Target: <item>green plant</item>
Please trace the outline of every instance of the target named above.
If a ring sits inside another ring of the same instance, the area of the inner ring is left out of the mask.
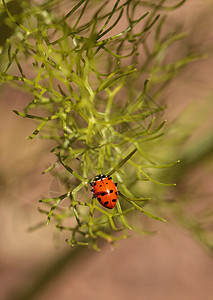
[[[167,7],[165,0],[157,1],[141,1],[131,0],[121,3],[117,0],[112,8],[107,2],[83,0],[71,5],[66,1],[46,1],[42,4],[34,4],[28,1],[21,1],[22,12],[17,19],[12,15],[4,0],[2,7],[8,16],[8,20],[16,26],[14,32],[4,45],[5,65],[1,72],[1,83],[15,83],[33,95],[33,100],[25,107],[23,112],[13,111],[19,116],[32,119],[39,124],[28,139],[37,137],[54,141],[55,145],[51,151],[56,154],[56,162],[43,172],[51,172],[66,186],[66,192],[55,198],[42,199],[49,209],[38,209],[47,216],[47,222],[53,221],[58,229],[70,231],[72,236],[66,240],[71,245],[88,245],[98,250],[97,241],[101,238],[111,243],[119,239],[126,238],[130,229],[146,233],[147,231],[138,228],[136,219],[137,211],[156,220],[165,220],[154,215],[159,204],[146,199],[155,196],[155,190],[150,182],[164,186],[170,186],[174,184],[158,182],[152,170],[173,166],[177,162],[169,163],[169,158],[162,164],[160,156],[153,147],[152,140],[163,138],[162,128],[166,121],[162,119],[162,113],[167,106],[156,103],[157,97],[179,71],[188,63],[198,58],[194,54],[187,55],[171,62],[167,60],[169,47],[187,35],[178,31],[164,32],[163,27],[167,15],[158,13],[177,8],[186,1],[179,1],[174,7]],[[120,168],[116,169],[114,176],[118,182],[121,193],[126,195],[126,199],[117,202],[116,209],[111,211],[101,208],[88,189],[88,184],[94,176],[100,173],[107,173],[122,161],[134,146],[138,152]],[[69,199],[67,206],[60,206],[65,197]],[[136,203],[136,196],[145,198]],[[79,191],[83,193],[81,201],[78,199]],[[122,19],[122,29],[118,31],[118,26]],[[67,14],[61,13],[61,7],[66,10]],[[144,11],[144,7],[149,7],[150,11]],[[136,17],[139,11],[141,16]],[[129,197],[132,201],[126,201]],[[145,204],[148,208],[144,209]]]

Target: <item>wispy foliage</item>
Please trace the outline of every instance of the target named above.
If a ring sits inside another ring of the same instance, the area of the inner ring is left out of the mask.
[[[162,128],[166,121],[162,119],[162,113],[166,107],[156,103],[156,97],[181,68],[198,57],[191,55],[168,63],[166,59],[170,46],[186,36],[184,32],[163,32],[166,17],[164,13],[181,5],[186,1],[179,1],[172,7],[167,5],[165,0],[157,1],[115,1],[113,7],[109,2],[84,0],[78,1],[45,1],[41,4],[22,0],[22,9],[18,18],[11,13],[5,1],[2,6],[10,21],[15,25],[14,32],[3,47],[5,62],[1,72],[1,83],[10,82],[17,84],[33,95],[33,100],[25,107],[23,112],[14,111],[17,115],[35,120],[37,126],[27,139],[38,137],[55,141],[55,147],[51,150],[56,156],[56,162],[43,172],[50,172],[59,177],[67,192],[59,196],[40,200],[48,206],[39,210],[47,216],[47,223],[53,221],[59,230],[66,230],[72,234],[66,241],[71,245],[89,245],[98,250],[97,242],[99,238],[112,242],[127,237],[128,231],[135,228],[134,219],[129,217],[140,211],[142,216],[164,221],[165,220],[148,212],[157,210],[147,198],[151,195],[143,195],[142,187],[148,182],[169,186],[174,184],[159,182],[152,174],[151,169],[170,167],[175,163],[161,164],[146,151],[149,141],[159,138],[163,135]],[[117,168],[113,176],[118,182],[123,199],[119,199],[114,210],[110,211],[101,207],[88,189],[88,184],[94,176],[100,173],[108,173],[126,157],[132,148],[137,148],[137,153],[120,168]],[[63,206],[63,201],[69,198],[69,203]],[[138,201],[135,194],[145,198]],[[143,209],[149,204],[149,208]]]

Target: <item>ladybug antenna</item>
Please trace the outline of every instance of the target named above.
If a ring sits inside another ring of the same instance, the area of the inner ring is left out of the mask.
[[[128,161],[134,154],[137,150],[137,148],[136,148],[126,156],[120,163],[107,174],[107,176],[109,176],[113,174],[115,172],[127,162],[125,161]]]

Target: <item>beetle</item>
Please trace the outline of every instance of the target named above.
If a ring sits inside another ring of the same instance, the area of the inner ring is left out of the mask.
[[[90,184],[92,187],[92,191],[95,197],[99,202],[99,203],[105,207],[110,209],[114,208],[115,205],[117,201],[118,196],[117,183],[114,183],[112,179],[112,177],[102,174],[98,174]]]
[[[118,198],[118,194],[119,194],[126,199],[128,199],[118,191],[117,187],[117,183],[114,183],[112,179],[111,175],[119,169],[126,161],[130,159],[133,154],[137,151],[136,147],[132,152],[127,155],[117,166],[106,175],[104,174],[100,174],[96,176],[95,177],[90,183],[92,187],[91,191],[92,191],[95,197],[99,202],[101,205],[109,209],[111,209],[115,207]]]

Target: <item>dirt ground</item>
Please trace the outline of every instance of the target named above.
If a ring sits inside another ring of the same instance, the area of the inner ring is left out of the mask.
[[[13,109],[21,110],[29,100],[29,96],[8,87],[1,88],[0,117],[1,132],[0,137],[0,186],[1,190],[0,203],[0,234],[1,238],[0,253],[0,300],[41,300],[52,299],[68,300],[72,299],[83,300],[109,299],[122,300],[132,299],[137,300],[211,300],[213,293],[213,260],[211,255],[200,245],[196,241],[187,230],[170,220],[165,224],[156,222],[153,226],[157,233],[149,236],[134,236],[130,239],[122,241],[114,248],[108,245],[102,245],[102,251],[97,253],[92,250],[84,250],[76,254],[75,260],[71,260],[69,254],[71,250],[67,244],[63,242],[63,236],[58,239],[52,228],[48,227],[29,232],[28,228],[36,223],[44,221],[44,216],[37,211],[38,199],[46,196],[52,179],[50,175],[40,175],[53,157],[48,152],[46,157],[42,157],[39,153],[45,153],[45,149],[50,149],[49,141],[37,140],[28,141],[24,139],[34,130],[34,124],[29,120],[24,120],[13,113]],[[182,19],[185,28],[190,28],[195,43],[199,44],[199,38],[209,52],[208,58],[191,66],[172,84],[167,92],[168,99],[172,99],[167,112],[169,121],[174,118],[173,111],[178,115],[187,103],[196,98],[203,99],[212,93],[213,59],[211,51],[212,45],[212,31],[209,32],[213,7],[213,1],[188,0],[184,7],[177,12],[174,17]],[[205,190],[212,202],[212,169],[211,174],[205,182]],[[195,20],[200,20],[201,30],[196,38],[196,33],[189,24],[194,24]],[[57,260],[60,271],[55,277],[54,269],[49,269]],[[67,261],[58,260],[67,254]],[[32,299],[31,296],[35,290],[39,291]],[[43,274],[42,282],[37,280]],[[53,279],[45,282],[45,278]],[[208,169],[205,174],[210,173]]]

